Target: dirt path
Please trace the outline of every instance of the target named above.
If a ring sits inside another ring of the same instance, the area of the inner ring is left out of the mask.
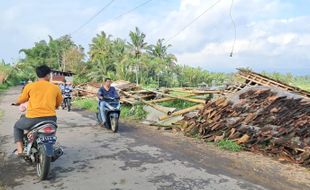
[[[19,116],[17,108],[8,106],[17,96],[19,89],[9,90],[2,98],[0,106],[5,112],[0,127],[0,157],[5,160],[0,160],[0,180],[10,189],[94,189],[205,189],[211,190],[238,189],[260,190],[265,189],[309,189],[303,181],[309,179],[309,173],[298,167],[294,166],[292,171],[301,172],[296,174],[307,174],[298,185],[295,177],[289,180],[282,175],[278,175],[280,164],[272,160],[266,159],[275,165],[263,168],[258,167],[265,164],[259,162],[253,165],[248,156],[254,158],[253,154],[245,153],[238,154],[218,151],[215,147],[169,133],[160,132],[155,129],[128,123],[121,125],[119,133],[115,134],[96,126],[94,115],[90,113],[76,110],[72,112],[58,111],[59,124],[58,141],[64,149],[65,154],[51,166],[51,170],[48,181],[39,181],[35,175],[34,167],[17,160],[10,160],[9,155],[14,148],[12,136],[12,126]]]

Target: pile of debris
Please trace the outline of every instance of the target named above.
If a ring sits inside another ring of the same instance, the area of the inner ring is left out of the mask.
[[[152,99],[156,96],[154,93],[144,90],[140,87],[135,84],[128,81],[120,80],[119,80],[112,83],[112,87],[113,85],[117,90],[119,94],[121,99],[121,103],[126,104],[130,104],[132,105],[137,104],[137,99],[141,98],[142,99]],[[96,97],[99,89],[102,85],[103,84],[92,82],[90,83],[86,83],[76,86],[74,92],[74,96],[79,97],[88,97],[86,98],[92,97]],[[128,94],[133,95],[129,97]],[[138,98],[133,98],[135,97],[140,97]]]
[[[244,88],[251,86],[261,86],[274,87],[279,88],[291,93],[300,95],[309,100],[310,98],[310,92],[307,91],[297,87],[289,85],[277,80],[271,78],[261,74],[245,69],[237,69],[239,70],[237,74],[236,75],[245,81],[242,83],[238,82],[240,83],[233,84],[229,86],[224,90],[224,94],[228,94],[235,93],[243,89]]]
[[[302,98],[285,96],[286,92],[280,93],[276,90],[264,87],[250,87],[231,97],[221,97],[214,101],[208,102],[200,112],[195,117],[186,117],[180,122],[182,129],[186,135],[201,135],[207,141],[219,141],[223,139],[229,139],[243,145],[246,150],[263,153],[268,155],[277,156],[280,160],[284,160],[300,164],[310,168],[310,102]]]

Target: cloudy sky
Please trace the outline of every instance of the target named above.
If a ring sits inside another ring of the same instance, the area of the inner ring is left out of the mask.
[[[184,64],[201,67],[213,71],[230,72],[239,67],[249,67],[257,71],[275,71],[284,73],[291,72],[299,75],[310,74],[310,0],[234,0],[232,15],[237,25],[237,36],[233,58],[229,56],[234,40],[234,31],[229,12],[231,0],[222,0],[188,28],[175,37],[171,39],[196,17],[213,5],[218,0],[153,0],[131,13],[115,19],[119,15],[144,2],[146,0],[115,0],[112,4],[80,31],[72,35],[73,40],[87,49],[92,37],[97,33],[103,30],[113,36],[128,39],[128,32],[138,26],[147,36],[146,41],[153,43],[159,38],[170,39],[169,43],[174,46],[169,50],[176,55],[180,64]],[[30,47],[38,40],[47,39],[47,35],[58,37],[71,33],[107,4],[111,0],[9,0],[0,0],[0,58],[10,63],[22,56],[18,54],[19,49]]]

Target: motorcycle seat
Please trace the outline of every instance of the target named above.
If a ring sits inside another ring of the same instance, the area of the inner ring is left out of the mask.
[[[30,128],[29,131],[33,130],[46,124],[51,124],[57,128],[58,127],[56,123],[57,122],[55,122],[51,120],[45,120],[47,121],[43,121],[38,123]]]

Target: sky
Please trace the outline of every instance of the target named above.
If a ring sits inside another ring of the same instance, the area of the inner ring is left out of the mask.
[[[76,33],[72,33],[107,4],[112,0],[9,0],[0,0],[0,58],[9,63],[14,62],[23,56],[18,53],[20,49],[32,47],[36,41],[48,40],[48,34],[55,38],[68,34],[72,34],[72,38],[76,43],[81,45],[87,50],[92,38],[100,31],[104,31],[114,37],[129,39],[129,34],[137,25],[146,35],[146,42],[155,43],[159,38],[169,39],[168,43],[172,45],[169,51],[178,57],[178,64],[184,64],[201,68],[216,72],[234,72],[236,68],[247,67],[259,72],[263,71],[287,73],[292,73],[298,75],[310,75],[310,0],[234,0],[231,14],[236,24],[236,38],[233,55],[229,56],[233,46],[234,38],[234,28],[230,16],[231,0],[222,0],[209,10],[208,9],[219,0],[153,0],[132,12],[116,19],[116,17],[146,1],[144,0],[114,0],[112,4],[88,24]],[[191,25],[183,31],[181,30],[206,10],[208,11]]]

